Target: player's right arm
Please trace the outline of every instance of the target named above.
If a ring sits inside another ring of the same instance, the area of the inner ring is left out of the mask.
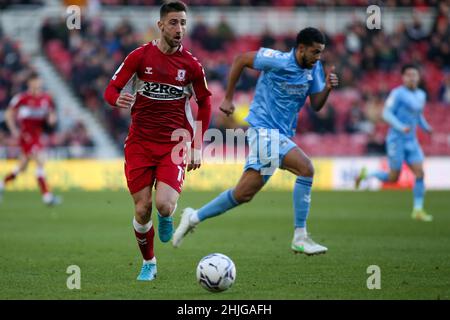
[[[112,106],[129,109],[132,106],[135,100],[135,96],[129,93],[121,93],[122,90],[134,75],[137,71],[138,67],[143,55],[143,47],[139,47],[128,55],[123,62],[119,67],[113,76],[106,89],[104,95],[105,100]]]
[[[398,92],[397,90],[393,90],[389,95],[385,103],[385,104],[382,115],[384,120],[395,129],[402,132],[407,133],[410,131],[410,127],[401,122],[396,116],[395,117],[394,111],[397,105],[398,96]]]
[[[245,67],[253,68],[254,61],[257,53],[255,50],[251,52],[247,52],[236,56],[232,64],[230,71],[224,100],[220,106],[219,109],[223,112],[228,116],[234,113],[235,107],[232,101],[234,94],[236,85],[239,79],[241,74]]]
[[[20,134],[19,131],[18,126],[17,128],[15,117],[16,119],[16,112],[18,108],[19,108],[21,103],[22,97],[20,94],[16,94],[18,95],[14,96],[5,112],[5,122],[11,134],[14,138],[18,138]]]

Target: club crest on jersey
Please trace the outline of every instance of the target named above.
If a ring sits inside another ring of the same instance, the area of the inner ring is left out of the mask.
[[[187,70],[182,69],[178,69],[178,73],[176,79],[176,80],[182,82],[180,81],[185,81],[186,71]]]

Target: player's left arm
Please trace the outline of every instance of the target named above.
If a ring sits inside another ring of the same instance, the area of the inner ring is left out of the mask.
[[[327,100],[328,96],[332,89],[339,85],[339,80],[336,74],[334,72],[335,68],[333,65],[325,78],[322,66],[320,64],[317,68],[315,73],[313,77],[313,83],[309,93],[311,107],[317,112],[321,110]]]
[[[47,118],[47,123],[49,126],[53,128],[56,124],[58,119],[57,118],[56,108],[54,102],[52,98],[49,98],[50,109]]]
[[[192,142],[190,158],[188,164],[187,171],[195,170],[201,167],[201,157],[204,133],[205,133],[209,126],[211,117],[211,92],[208,90],[207,83],[204,71],[200,64],[198,64],[193,81],[193,87],[198,107],[198,111],[195,126],[194,136]]]
[[[421,128],[428,133],[432,133],[433,131],[432,127],[431,126],[427,121],[423,113],[424,112],[422,112],[419,117],[419,121],[418,123]]]

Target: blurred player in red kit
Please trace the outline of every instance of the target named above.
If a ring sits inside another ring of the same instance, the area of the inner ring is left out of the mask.
[[[136,238],[144,260],[138,280],[149,281],[154,279],[157,272],[153,241],[155,232],[151,218],[152,202],[152,188],[156,187],[155,202],[158,219],[158,234],[161,242],[167,242],[173,237],[173,216],[184,180],[185,167],[188,166],[187,171],[194,170],[200,167],[203,135],[209,124],[211,113],[210,93],[207,87],[204,71],[200,63],[181,43],[186,31],[186,5],[179,0],[163,4],[160,9],[159,38],[136,49],[127,56],[114,75],[105,91],[105,100],[112,106],[131,109],[131,123],[124,147],[125,161],[124,167],[129,191],[134,201],[135,209],[133,224]],[[172,138],[172,134],[179,129],[187,133],[185,137],[189,141],[180,149],[179,141]],[[197,121],[194,121],[189,102],[193,95],[198,105]],[[134,88],[132,93],[121,91],[128,83]]]
[[[61,199],[51,193],[46,180],[44,168],[45,163],[41,138],[45,125],[53,127],[56,125],[57,119],[55,108],[52,97],[42,89],[42,81],[37,73],[32,73],[29,77],[27,82],[28,90],[13,97],[5,114],[5,120],[8,128],[12,136],[19,141],[21,152],[19,160],[19,165],[0,182],[0,199],[4,189],[5,185],[14,180],[18,174],[26,170],[30,160],[35,160],[37,165],[36,174],[37,180],[42,196],[43,202],[48,205],[55,205],[60,203]]]

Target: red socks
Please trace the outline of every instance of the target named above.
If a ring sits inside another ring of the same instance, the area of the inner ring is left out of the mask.
[[[134,218],[133,222],[134,230],[137,241],[144,260],[149,260],[153,259],[154,255],[154,237],[155,233],[153,228],[152,221],[145,225],[140,225]]]

